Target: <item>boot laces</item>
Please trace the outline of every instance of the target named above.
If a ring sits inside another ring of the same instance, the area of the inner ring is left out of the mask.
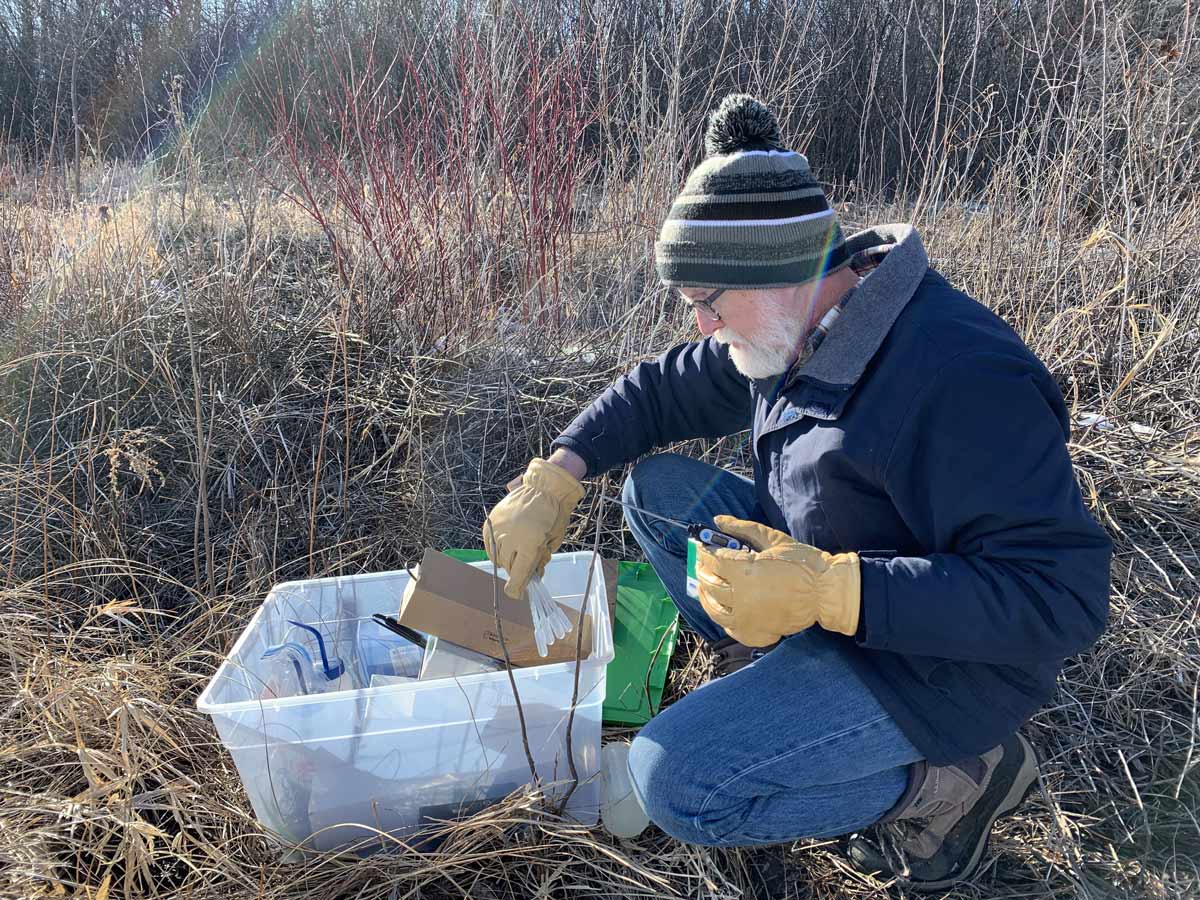
[[[911,874],[908,853],[905,848],[906,843],[920,828],[911,820],[899,820],[878,826],[878,842],[884,858],[895,876],[905,878]]]

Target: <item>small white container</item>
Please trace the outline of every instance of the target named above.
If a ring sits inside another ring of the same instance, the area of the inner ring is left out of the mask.
[[[422,824],[499,798],[531,780],[509,674],[499,671],[373,687],[362,683],[354,656],[359,623],[376,613],[395,614],[410,577],[406,570],[283,583],[273,588],[197,701],[198,710],[211,716],[222,741],[230,751],[259,820],[287,842],[322,851],[362,841],[367,850],[396,845],[375,835],[378,830],[405,840]],[[614,654],[603,573],[597,559],[586,607],[593,620],[591,654],[580,666],[579,692],[572,729],[572,748],[580,782],[565,812],[584,825],[596,825],[599,812],[600,736],[606,669]],[[537,773],[549,795],[562,795],[571,782],[566,753],[566,726],[571,704],[575,662],[513,669]],[[320,628],[329,652],[345,660],[347,675],[317,692],[297,697],[287,684],[267,683],[278,667],[260,656],[290,632],[289,619]],[[580,609],[592,553],[555,553],[543,578],[553,597],[569,608]],[[472,564],[490,570],[490,562]]]
[[[621,838],[632,838],[638,836],[649,825],[649,819],[637,796],[632,777],[628,768],[628,757],[631,745],[629,741],[615,741],[604,745],[601,754],[601,801],[600,816],[605,829],[615,836]]]

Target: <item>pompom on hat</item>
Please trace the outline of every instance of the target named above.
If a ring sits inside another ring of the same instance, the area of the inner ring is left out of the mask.
[[[722,287],[733,289],[780,287],[805,283],[848,265],[850,261],[835,211],[829,205],[803,154],[785,148],[775,115],[749,94],[730,94],[709,115],[705,138],[706,158],[692,171],[665,219],[655,246],[656,266],[660,279],[670,287]]]

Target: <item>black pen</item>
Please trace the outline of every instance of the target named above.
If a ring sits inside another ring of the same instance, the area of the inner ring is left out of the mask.
[[[402,637],[421,648],[425,648],[427,643],[426,638],[419,632],[407,626],[401,624],[393,617],[382,614],[373,614],[372,619],[385,628]]]

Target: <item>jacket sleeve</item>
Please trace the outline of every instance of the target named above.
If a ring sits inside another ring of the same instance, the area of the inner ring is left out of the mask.
[[[589,477],[634,460],[652,448],[676,441],[702,437],[716,438],[750,428],[752,411],[748,380],[737,370],[729,356],[728,347],[710,338],[677,346],[653,361],[641,363],[614,383],[570,424],[552,445],[565,447],[579,454],[587,464]]]
[[[951,360],[913,400],[889,454],[883,476],[885,489],[914,536],[933,552],[923,556],[861,559],[865,648],[988,663],[1017,665],[1061,660],[1089,647],[1107,626],[1111,540],[1085,508],[1066,446],[1070,424],[1060,391],[1047,372],[1031,360],[1009,355],[971,352]]]

